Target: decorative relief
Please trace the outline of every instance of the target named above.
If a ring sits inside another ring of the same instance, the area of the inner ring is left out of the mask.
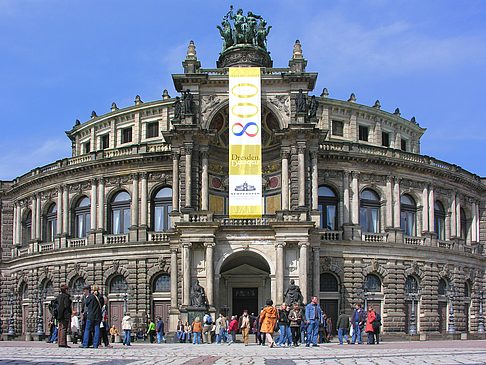
[[[86,190],[89,190],[91,187],[90,182],[79,182],[81,183],[72,184],[68,186],[69,192],[72,193],[81,193]]]
[[[332,272],[336,274],[341,277],[345,274],[344,273],[342,262],[338,261],[338,259],[330,257],[323,257],[325,258],[321,258],[320,273],[328,272]]]
[[[124,185],[130,183],[130,176],[126,175],[124,176],[114,176],[105,178],[105,182],[106,186],[114,186],[119,188]]]
[[[148,176],[150,181],[155,181],[164,183],[164,184],[172,180],[171,177],[168,177],[167,174],[159,172],[152,172],[148,174]]]
[[[386,180],[387,176],[385,175],[365,174],[361,173],[363,174],[360,174],[360,182],[363,183],[367,183],[371,184],[375,183],[378,184],[386,184]]]
[[[202,121],[207,121],[209,124],[209,117],[210,115],[218,105],[220,105],[225,102],[228,98],[212,94],[214,95],[204,95],[200,97],[201,101],[201,111]]]
[[[445,278],[451,278],[451,274],[450,269],[448,265],[449,264],[443,264],[442,267],[439,267],[439,276]]]
[[[284,113],[289,119],[290,117],[290,96],[288,95],[272,95],[267,98],[268,102],[273,105],[280,111]]]

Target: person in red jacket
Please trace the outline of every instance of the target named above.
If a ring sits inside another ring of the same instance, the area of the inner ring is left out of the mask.
[[[231,317],[231,320],[228,327],[228,332],[231,333],[231,339],[228,343],[228,345],[232,344],[232,343],[236,342],[236,332],[238,329],[238,322],[236,314]]]
[[[373,323],[376,319],[376,314],[374,310],[373,306],[368,306],[368,311],[366,323],[365,331],[367,334],[367,344],[374,344],[374,332]]]

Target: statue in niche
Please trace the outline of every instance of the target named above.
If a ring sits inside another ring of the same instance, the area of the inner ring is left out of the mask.
[[[306,97],[304,94],[302,89],[299,89],[299,92],[296,98],[296,112],[299,113],[307,113],[307,108]]]
[[[200,286],[199,281],[195,279],[191,288],[190,298],[192,307],[203,308],[207,307],[208,303],[204,288]]]
[[[284,294],[285,302],[287,305],[291,305],[294,303],[298,303],[300,307],[303,303],[303,296],[301,292],[299,285],[295,285],[295,281],[292,279],[289,286],[285,292]]]
[[[176,97],[176,101],[174,103],[174,121],[180,121],[181,119],[182,111],[182,107],[180,97]]]
[[[310,98],[308,105],[308,117],[309,121],[311,121],[316,118],[317,111],[318,107],[318,101],[314,95]]]
[[[193,97],[188,88],[187,90],[182,92],[183,112],[186,115],[192,115],[193,113]]]

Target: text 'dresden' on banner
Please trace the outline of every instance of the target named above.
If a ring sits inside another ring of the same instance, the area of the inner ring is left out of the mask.
[[[258,218],[262,216],[262,182],[261,129],[261,89],[260,68],[246,67],[230,67],[229,72],[229,203],[229,210],[230,218]]]

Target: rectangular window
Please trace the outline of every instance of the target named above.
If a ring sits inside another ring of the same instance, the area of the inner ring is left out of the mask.
[[[84,142],[84,152],[85,154],[90,153],[90,142],[86,142],[85,144]]]
[[[332,135],[337,136],[341,136],[341,138],[344,134],[344,123],[341,121],[337,121],[333,120],[332,123]]]
[[[369,130],[367,126],[361,126],[360,124],[359,129],[359,140],[364,141],[368,141]]]
[[[101,149],[108,149],[109,147],[109,134],[104,134],[106,135],[101,136]]]
[[[130,128],[126,128],[121,131],[122,135],[122,139],[121,143],[124,144],[124,143],[128,143],[132,142],[132,127],[128,127]]]
[[[152,123],[147,123],[146,128],[146,137],[147,139],[150,138],[158,137],[159,133],[159,122],[150,122]]]
[[[401,141],[401,150],[403,151],[407,151],[407,140],[402,138]]]
[[[390,134],[386,132],[382,132],[382,146],[389,147],[390,147]]]

